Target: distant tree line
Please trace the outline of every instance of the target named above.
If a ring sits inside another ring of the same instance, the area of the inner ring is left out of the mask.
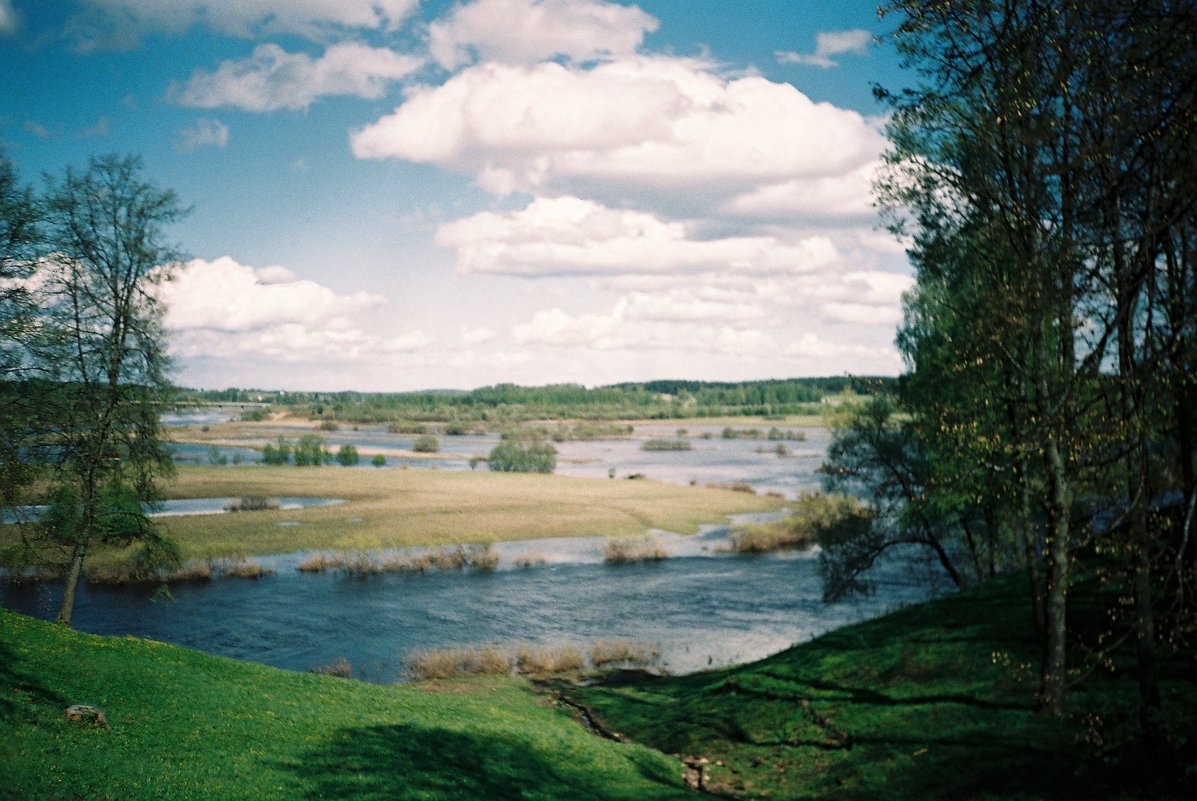
[[[503,384],[466,391],[435,391],[392,393],[366,393],[350,392],[320,393],[246,389],[182,390],[179,397],[184,402],[234,403],[261,402],[303,410],[318,419],[334,419],[362,424],[411,420],[448,423],[459,421],[517,422],[540,419],[671,419],[692,417],[745,416],[778,416],[818,412],[820,402],[827,396],[865,387],[889,387],[892,379],[840,377],[735,382],[657,381],[588,388],[574,383],[532,387]]]

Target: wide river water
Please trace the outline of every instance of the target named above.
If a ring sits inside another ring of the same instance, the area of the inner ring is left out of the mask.
[[[686,672],[757,659],[830,630],[928,597],[927,582],[913,580],[908,561],[894,561],[875,570],[873,595],[835,604],[823,603],[816,551],[748,557],[727,553],[727,526],[714,525],[689,538],[658,531],[655,536],[671,558],[651,563],[612,565],[603,562],[601,539],[575,538],[498,544],[499,568],[492,572],[437,572],[351,577],[341,573],[300,573],[301,553],[260,558],[273,572],[257,580],[224,578],[172,586],[167,599],[144,587],[80,586],[73,623],[91,633],[141,636],[237,658],[301,671],[347,658],[356,677],[383,683],[405,680],[409,654],[426,649],[486,645],[576,646],[583,650],[600,640],[627,639],[659,648],[663,670]],[[643,452],[637,440],[561,444],[558,473],[605,478],[611,466],[621,475],[638,472],[664,482],[748,482],[759,491],[781,492],[790,497],[819,485],[817,469],[827,443],[826,431],[807,429],[807,441],[786,443],[792,455],[777,457],[766,441],[693,438],[693,451]],[[55,614],[62,586],[54,583],[0,584],[0,602],[9,609],[50,619]],[[455,452],[485,445],[472,438],[441,438]],[[521,569],[517,564],[528,559],[542,564]]]

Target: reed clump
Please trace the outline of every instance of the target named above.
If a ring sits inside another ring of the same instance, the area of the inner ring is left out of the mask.
[[[494,646],[482,646],[473,648],[459,648],[431,649],[410,654],[407,661],[409,673],[414,680],[434,680],[465,676],[494,675],[510,675],[514,666],[514,658],[511,653]]]
[[[604,561],[610,564],[625,564],[638,562],[659,561],[666,559],[669,555],[664,548],[653,536],[644,537],[610,538],[604,543],[603,550]]]
[[[357,577],[390,573],[422,573],[434,570],[447,571],[459,571],[470,569],[479,572],[490,572],[496,569],[500,562],[500,556],[491,545],[459,545],[436,548],[409,555],[387,554],[376,552],[327,553],[312,554],[296,565],[299,572],[343,572],[347,575]]]
[[[87,582],[91,585],[117,586],[208,581],[213,578],[211,567],[207,562],[189,562],[174,569],[154,569],[136,565],[127,564],[87,570]]]
[[[515,670],[522,675],[557,675],[581,671],[586,666],[586,658],[581,649],[574,646],[567,646],[555,648],[528,646],[520,646],[515,650]]]
[[[485,675],[520,675],[542,677],[575,674],[591,669],[599,670],[617,667],[640,669],[660,668],[660,650],[656,645],[632,640],[608,639],[595,642],[587,651],[575,645],[543,646],[524,644],[508,647],[485,645],[469,648],[441,648],[416,651],[407,657],[408,674],[415,681],[427,681]]]
[[[341,569],[345,563],[344,557],[336,554],[319,553],[310,555],[304,559],[298,564],[297,569],[301,572],[308,572],[315,573]]]
[[[647,643],[618,639],[602,640],[595,643],[591,650],[590,657],[591,665],[596,669],[615,665],[642,669],[657,665],[660,660],[660,652],[658,647]]]
[[[514,563],[516,567],[525,569],[534,567],[547,565],[547,560],[545,556],[536,552],[524,551],[515,558]]]
[[[209,560],[209,565],[213,573],[225,578],[257,579],[272,574],[273,570],[262,565],[259,561],[240,556]]]

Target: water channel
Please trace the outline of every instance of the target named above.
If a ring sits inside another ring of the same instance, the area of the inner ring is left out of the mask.
[[[896,559],[874,571],[875,594],[841,603],[823,603],[816,551],[748,557],[727,553],[727,526],[714,524],[693,537],[654,533],[671,558],[651,563],[612,565],[603,562],[601,540],[569,538],[498,544],[499,566],[495,571],[400,573],[353,577],[340,573],[303,573],[296,569],[304,554],[277,555],[259,560],[273,572],[255,580],[226,578],[172,585],[169,600],[144,587],[81,586],[75,609],[74,625],[91,633],[142,636],[232,657],[301,671],[347,658],[358,678],[387,683],[406,679],[406,658],[416,650],[491,644],[588,647],[599,640],[626,639],[659,648],[663,670],[685,672],[757,659],[836,627],[927,598],[927,583],[911,580],[908,562]],[[817,470],[827,443],[827,431],[810,429],[805,442],[791,442],[785,457],[768,451],[769,442],[696,437],[691,451],[656,453],[640,450],[643,437],[670,434],[638,430],[638,439],[559,444],[559,474],[606,478],[610,469],[675,483],[744,483],[791,497],[819,486]],[[0,602],[8,609],[52,619],[62,589],[57,583],[0,584]],[[442,438],[451,447],[449,469],[469,469],[457,452],[486,452],[482,437]]]

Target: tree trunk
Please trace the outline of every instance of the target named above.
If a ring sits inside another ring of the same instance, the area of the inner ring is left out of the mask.
[[[1066,601],[1070,568],[1069,540],[1070,528],[1070,500],[1065,465],[1054,435],[1050,435],[1045,450],[1050,498],[1048,520],[1048,571],[1045,604],[1045,624],[1046,633],[1040,697],[1041,711],[1052,716],[1063,712],[1063,702],[1067,662],[1066,654],[1067,638]]]
[[[1023,491],[1024,514],[1019,529],[1019,535],[1023,551],[1029,585],[1033,619],[1036,632],[1042,639],[1046,630],[1045,595],[1039,561],[1040,557],[1029,513],[1029,492],[1025,487]]]
[[[57,618],[57,623],[70,627],[77,586],[80,576],[85,550],[82,544],[76,544],[73,551],[67,576],[65,580],[63,596]]]
[[[1150,761],[1157,757],[1163,740],[1158,726],[1158,714],[1161,704],[1152,602],[1151,571],[1150,555],[1145,542],[1140,542],[1137,548],[1134,578],[1138,674],[1140,693],[1140,704],[1139,715],[1144,747]]]

